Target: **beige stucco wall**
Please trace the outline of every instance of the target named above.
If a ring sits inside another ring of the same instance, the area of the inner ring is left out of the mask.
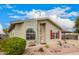
[[[24,34],[23,36],[24,33],[23,30],[24,32],[23,27],[24,29],[24,24],[18,24],[11,30],[13,31],[9,32],[9,36],[12,37],[19,37],[24,38]]]
[[[42,23],[46,23],[46,32],[45,30],[46,34],[45,36],[46,40],[46,44],[47,42],[48,44],[51,43],[55,43],[59,40],[58,39],[54,39],[50,40],[50,30],[54,31],[52,32],[56,32],[60,31],[60,36],[61,34],[61,30],[55,26],[50,22],[46,20],[47,21],[40,21],[42,20],[38,21],[38,39],[40,42],[40,33],[39,35],[40,31],[40,27],[39,24]],[[60,39],[61,41],[61,36]]]
[[[29,28],[33,28],[34,32],[35,30],[36,35],[36,39],[34,40],[27,40],[27,44],[30,42],[35,42],[36,44],[37,40],[37,21],[35,20],[31,20],[29,21],[25,21],[24,24],[24,34],[25,32],[24,37],[26,40],[26,30]]]
[[[26,40],[26,30],[29,28],[33,28],[33,29],[36,33],[36,39],[34,40],[27,40],[27,44],[32,41],[35,41],[36,43],[37,39],[37,21],[35,20],[31,20],[27,21],[23,21],[25,22],[21,24],[17,24],[15,27],[9,34],[10,37],[18,37],[22,38]]]

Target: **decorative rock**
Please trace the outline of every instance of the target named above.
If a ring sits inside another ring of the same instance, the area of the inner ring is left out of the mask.
[[[44,49],[43,48],[39,48],[38,52],[44,52]]]
[[[35,42],[34,41],[30,41],[28,46],[31,47],[32,46],[36,46]]]

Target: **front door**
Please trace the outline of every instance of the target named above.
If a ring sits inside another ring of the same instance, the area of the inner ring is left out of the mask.
[[[46,24],[45,23],[41,23],[40,26],[40,43],[43,43],[41,44],[45,43],[45,26]]]

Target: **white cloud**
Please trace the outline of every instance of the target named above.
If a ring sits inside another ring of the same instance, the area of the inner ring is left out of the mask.
[[[0,34],[6,34],[3,32],[3,28],[1,24],[0,25]]]
[[[64,11],[70,10],[72,8],[68,7],[63,8],[59,7],[56,7],[50,10],[45,11],[43,10],[37,10],[33,9],[32,11],[27,12],[27,17],[31,18],[29,17],[33,18],[32,17],[38,17],[38,16],[44,17],[48,17],[50,15],[56,15],[60,17],[67,17],[68,13]],[[41,15],[39,15],[39,14],[40,14]],[[37,16],[35,16],[35,15],[36,15]]]
[[[63,8],[59,7],[55,7],[55,8],[47,11],[48,13],[52,15],[56,15],[60,17],[67,18],[68,16],[67,17],[68,13],[65,11],[72,9],[69,7],[65,7]]]
[[[66,7],[65,10],[70,10],[71,8],[70,7]]]
[[[7,4],[4,6],[7,8],[13,8],[11,5]]]
[[[79,16],[79,12],[70,12],[68,15],[69,17],[74,16]]]
[[[66,9],[67,8],[63,9],[59,7],[57,7],[48,11],[49,12],[51,13],[52,11],[52,14],[60,15],[65,13]]]
[[[47,11],[43,10],[37,10],[33,9],[32,11],[26,11],[16,10],[12,10],[12,11],[20,14],[24,14],[27,15],[28,18],[31,18],[29,17],[33,18],[34,17],[35,18],[40,16],[41,17],[48,17],[48,15],[56,15],[63,18],[66,18],[74,16],[74,17],[79,15],[79,12],[75,12],[73,11],[69,13],[65,11],[67,11],[71,9],[72,8],[68,7],[64,6],[66,7],[57,7],[53,8],[50,10],[45,10]],[[39,16],[39,14],[40,14],[40,15]]]
[[[10,18],[14,18],[17,19],[21,17],[16,15],[15,15],[13,16],[9,16]]]
[[[1,23],[0,25],[0,29],[3,29]]]
[[[62,28],[66,31],[73,31],[74,29],[73,30],[74,25],[74,21],[72,21],[69,19],[65,19],[58,17],[55,15],[51,16],[50,17],[51,21],[52,20]]]
[[[14,19],[15,20],[19,20],[17,19],[21,20],[25,20],[26,18],[26,16],[22,16],[16,15],[9,15],[9,17]]]
[[[11,10],[14,12],[21,14],[26,14],[26,12],[18,10]]]
[[[32,9],[34,10],[31,11],[26,13],[26,17],[29,18],[37,18],[46,17],[47,16],[45,11],[39,10]]]

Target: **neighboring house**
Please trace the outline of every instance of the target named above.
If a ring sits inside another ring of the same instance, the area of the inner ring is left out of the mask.
[[[0,29],[0,39],[4,39],[6,36],[7,35],[3,32],[4,31]]]
[[[47,18],[36,18],[38,19],[26,20],[22,20],[16,21],[11,23],[9,30],[8,30],[10,38],[11,37],[19,37],[23,38],[27,40],[27,43],[29,46],[30,42],[34,42],[36,44],[45,43],[49,43],[55,41],[61,40],[61,33],[62,29],[56,24],[54,22]]]
[[[5,34],[0,34],[0,39],[3,39],[7,37],[7,35]]]

